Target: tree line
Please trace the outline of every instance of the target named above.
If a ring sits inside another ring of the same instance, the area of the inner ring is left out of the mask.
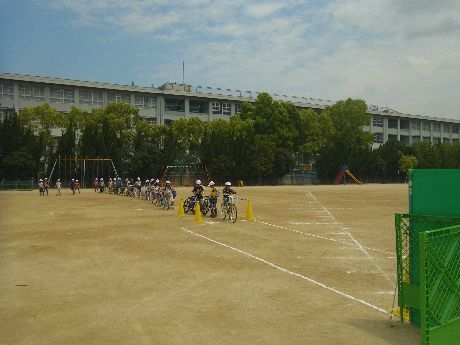
[[[7,179],[30,178],[48,174],[57,156],[111,157],[120,174],[127,176],[159,177],[167,165],[181,165],[200,164],[207,167],[216,181],[241,180],[251,184],[275,183],[299,165],[298,157],[302,157],[304,163],[312,163],[319,179],[327,183],[332,181],[340,168],[345,165],[363,180],[384,181],[402,180],[409,168],[460,168],[460,145],[417,143],[409,147],[397,141],[389,141],[372,151],[373,136],[362,128],[370,124],[370,116],[366,113],[367,107],[365,101],[348,99],[327,107],[319,114],[311,109],[300,109],[291,103],[274,100],[268,93],[260,93],[254,103],[242,103],[240,114],[233,116],[227,121],[219,119],[208,122],[195,118],[174,120],[169,126],[151,124],[140,117],[138,109],[122,102],[111,103],[106,107],[86,111],[73,107],[69,113],[60,113],[47,104],[22,109],[19,113],[7,117],[0,124],[0,176]],[[56,138],[56,130],[61,131]]]

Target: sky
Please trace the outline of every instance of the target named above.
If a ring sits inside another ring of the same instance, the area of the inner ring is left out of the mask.
[[[14,73],[123,84],[134,83],[139,86],[159,86],[168,81],[182,82],[182,62],[185,61],[185,82],[192,85],[226,89],[273,93],[335,101],[351,97],[363,99],[369,104],[388,107],[403,113],[460,119],[460,0],[288,0],[284,1],[206,0],[0,0],[0,29],[1,35],[0,72]]]

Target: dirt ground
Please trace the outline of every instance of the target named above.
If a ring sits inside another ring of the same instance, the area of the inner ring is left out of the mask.
[[[177,218],[177,210],[165,211],[144,201],[84,190],[74,197],[67,189],[60,198],[52,191],[48,197],[39,197],[37,192],[0,192],[0,344],[269,344],[397,344],[414,345],[419,343],[419,329],[394,321],[394,328],[388,324],[396,280],[394,212],[407,212],[407,185],[350,185],[346,186],[321,186],[245,187],[236,189],[240,198],[251,198],[256,222],[243,221],[247,203],[243,200],[238,203],[239,218],[236,223],[205,217],[205,224],[194,224],[192,215]],[[179,197],[188,197],[191,188],[178,188]]]

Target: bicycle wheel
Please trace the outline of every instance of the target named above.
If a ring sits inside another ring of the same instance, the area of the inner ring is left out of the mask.
[[[207,216],[206,215],[209,211],[209,206],[210,208],[209,201],[210,200],[205,199],[203,202],[203,204],[200,209],[203,216]]]
[[[226,205],[222,204],[221,207],[221,217],[222,219],[226,219],[227,213],[227,209]]]
[[[233,223],[236,222],[237,218],[237,210],[236,206],[232,204],[230,208],[229,217],[230,219]]]
[[[187,198],[183,203],[184,212],[187,213],[190,211],[189,204],[190,204],[190,200],[189,199],[191,198]]]
[[[210,211],[210,215],[213,219],[214,218],[217,216],[217,209],[216,205],[212,205]]]

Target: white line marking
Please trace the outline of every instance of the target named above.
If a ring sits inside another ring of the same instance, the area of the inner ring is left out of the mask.
[[[376,262],[374,257],[370,255],[366,249],[354,238],[351,233],[347,232],[347,234],[352,240],[352,241],[356,243],[361,251],[365,254],[366,258],[370,260],[372,263],[377,269],[377,273],[381,274],[393,287],[394,281],[394,279],[390,278],[383,270],[380,265]]]
[[[364,305],[384,314],[390,315],[390,313],[384,309],[374,305],[361,299],[354,297],[348,294],[334,288],[328,286],[322,283],[311,278],[305,276],[301,274],[290,271],[275,264],[261,258],[239,249],[218,241],[212,239],[202,235],[194,232],[185,228],[181,228],[182,230],[187,232],[193,235],[214,243],[232,250],[261,262],[271,267],[296,277],[300,278],[323,288],[336,294],[356,302]]]
[[[258,220],[254,221],[268,226],[269,226],[286,230],[296,233],[315,238],[320,239],[326,240],[343,244],[350,246],[357,247],[357,249],[359,249],[356,245],[355,243],[351,243],[335,239],[322,236],[309,233],[297,230],[291,229],[287,227],[276,225],[262,221]],[[385,251],[378,249],[377,249],[364,246],[363,247],[368,250],[382,253],[392,255],[394,255],[394,253]]]
[[[392,287],[394,283],[394,279],[390,278],[376,261],[374,257],[370,255],[366,249],[350,232],[345,230],[349,230],[349,228],[338,225],[348,236],[357,246],[363,253],[368,260],[372,263],[377,270],[376,274],[377,273],[378,273],[384,277],[387,281],[389,283],[390,283]],[[336,219],[325,206],[321,204],[313,194],[309,191],[309,196],[319,203],[318,204],[322,206],[325,212],[330,216],[333,221],[339,223]]]

